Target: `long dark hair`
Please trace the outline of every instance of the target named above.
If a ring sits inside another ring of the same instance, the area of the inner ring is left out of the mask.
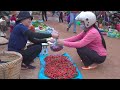
[[[101,35],[102,43],[105,49],[107,49],[106,46],[106,44],[103,36],[97,26],[94,24],[93,27],[97,29],[100,35]]]

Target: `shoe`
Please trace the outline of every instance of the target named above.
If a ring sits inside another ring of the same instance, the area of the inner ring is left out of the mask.
[[[67,31],[69,31],[69,28],[67,28]]]
[[[25,69],[35,69],[37,67],[30,65],[23,65],[22,63],[21,67]]]
[[[35,69],[37,67],[30,65],[26,66],[29,68],[27,69]]]
[[[72,32],[76,34],[78,32]]]

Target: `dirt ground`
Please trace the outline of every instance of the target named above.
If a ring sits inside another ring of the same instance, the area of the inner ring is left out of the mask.
[[[119,79],[120,77],[120,64],[119,62],[120,58],[119,54],[120,46],[119,47],[120,43],[120,39],[111,38],[106,36],[104,36],[107,46],[107,50],[108,54],[106,61],[103,64],[99,65],[99,67],[93,70],[83,70],[81,69],[82,63],[80,60],[79,56],[77,55],[76,50],[75,48],[64,47],[64,49],[56,53],[51,51],[49,47],[48,46],[49,50],[49,54],[64,54],[62,53],[67,52],[72,58],[77,65],[79,69],[83,76],[83,79]],[[69,32],[66,31],[67,25],[67,23],[63,22],[65,23],[60,23],[59,24],[58,19],[54,18],[56,17],[51,17],[51,15],[49,15],[48,20],[49,21],[45,22],[48,26],[55,28],[59,33],[60,34],[60,38],[65,38],[70,37],[75,35],[77,35],[73,33],[73,28],[72,26]],[[21,75],[20,75],[21,77],[19,78],[24,79],[38,79],[38,75],[40,68],[40,63],[38,58],[36,58],[34,63],[32,64],[36,66],[36,69],[34,70],[21,70]],[[0,46],[0,51],[3,50],[7,50],[7,45],[3,45],[5,46]],[[77,34],[81,32],[81,31],[78,25],[77,27]]]

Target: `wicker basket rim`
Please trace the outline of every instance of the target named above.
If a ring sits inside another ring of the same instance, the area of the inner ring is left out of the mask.
[[[4,52],[0,52],[0,54],[4,53],[9,54],[15,54],[19,56],[19,58],[12,61],[0,64],[0,67],[2,65],[11,64],[12,63],[23,59],[22,55],[20,53],[12,51],[2,51]]]

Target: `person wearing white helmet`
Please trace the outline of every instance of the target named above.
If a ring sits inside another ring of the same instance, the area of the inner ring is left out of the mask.
[[[105,41],[102,35],[99,30],[96,26],[95,24],[96,22],[96,18],[95,14],[89,11],[85,11],[87,12],[82,12],[74,19],[81,21],[81,24],[85,25],[84,26],[83,31],[79,34],[75,36],[65,39],[58,39],[58,43],[68,47],[75,48],[77,49],[77,52],[81,59],[84,65],[83,67],[82,65],[82,69],[88,70],[89,69],[93,69],[97,67],[99,63],[100,64],[103,63],[105,61],[107,54],[106,46]]]

